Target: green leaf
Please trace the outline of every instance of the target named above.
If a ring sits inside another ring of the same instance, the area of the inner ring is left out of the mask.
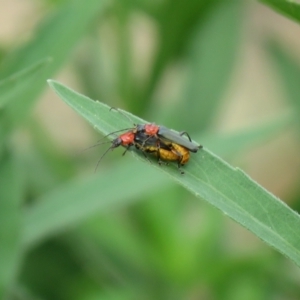
[[[145,107],[149,106],[150,101],[149,100],[166,68],[166,66],[184,51],[196,27],[205,20],[207,16],[220,1],[218,0],[190,0],[188,4],[183,1],[177,1],[169,0],[163,2],[158,19],[159,41],[157,53],[154,59],[148,82],[146,86],[143,98],[148,100],[142,105]],[[141,100],[134,105],[141,106]]]
[[[137,161],[128,161],[130,162],[121,161],[115,168],[100,170],[90,178],[84,180],[80,179],[74,180],[65,185],[40,198],[34,206],[28,209],[25,215],[24,240],[23,241],[26,246],[30,246],[48,237],[81,221],[101,210],[105,210],[122,205],[125,199],[139,199],[141,193],[149,193],[154,186],[158,188],[164,184],[163,176],[159,176],[155,171],[145,167],[143,176],[138,172],[132,172],[128,174],[128,170],[141,168]]]
[[[195,195],[204,199],[221,210],[226,214],[251,231],[267,243],[292,260],[300,266],[300,252],[299,248],[300,240],[300,234],[299,229],[300,223],[300,219],[298,214],[292,210],[284,203],[264,189],[248,177],[244,172],[237,168],[232,167],[205,148],[200,150],[197,154],[192,154],[190,161],[185,167],[185,175],[180,175],[176,167],[172,164],[166,167],[160,167],[156,164],[152,164],[153,167],[159,169]],[[123,128],[133,127],[131,123],[118,113],[109,111],[109,107],[106,105],[83,96],[54,81],[49,81],[50,85],[60,97],[76,111],[85,118],[97,129],[105,134]],[[123,182],[124,176],[128,180],[132,175],[124,175],[120,178],[118,173],[110,170],[110,174],[114,180],[113,184],[117,186],[118,190],[125,193],[127,189]],[[140,123],[144,121],[128,113],[125,113],[136,123]],[[79,197],[73,190],[73,201],[84,201],[84,198]],[[111,185],[106,187],[106,192],[115,188]],[[145,172],[140,171],[141,181],[145,175]],[[137,157],[141,160],[145,160],[142,155]],[[140,168],[132,173],[139,173]],[[98,200],[101,201],[101,193]]]
[[[279,76],[281,76],[283,87],[285,90],[287,97],[295,114],[297,116],[299,116],[300,112],[300,101],[299,97],[300,91],[299,79],[300,73],[300,66],[297,60],[287,53],[278,43],[272,41],[268,43],[267,48],[271,55],[277,68]],[[295,121],[300,129],[300,123],[298,117],[296,117]]]
[[[5,78],[10,76],[20,70],[27,68],[35,63],[48,57],[53,58],[53,63],[49,64],[42,74],[41,73],[33,85],[27,85],[27,87],[12,103],[8,103],[5,111],[6,121],[10,127],[16,126],[26,118],[35,102],[40,94],[46,86],[46,79],[55,74],[66,62],[69,58],[72,51],[79,40],[88,29],[97,15],[104,7],[106,0],[89,0],[87,5],[86,1],[76,0],[69,0],[60,7],[45,23],[41,25],[33,40],[21,48],[11,52],[3,61],[1,65],[0,78]]]
[[[97,212],[111,207],[111,206],[128,204],[129,201],[141,194],[150,194],[153,190],[158,191],[169,186],[171,182],[165,177],[157,176],[157,171],[150,169],[143,173],[142,178],[138,172],[132,171],[140,168],[140,164],[135,161],[126,162],[121,160],[113,170],[114,174],[120,174],[120,178],[127,178],[123,189],[127,192],[121,194],[110,188],[112,183],[109,171],[99,171],[101,178],[95,178],[95,175],[85,181],[76,179],[47,194],[36,201],[37,203],[26,212],[25,241],[26,245],[31,245],[49,237],[49,236],[62,231],[69,227],[77,224],[88,218]],[[222,155],[233,155],[250,145],[261,140],[265,140],[287,124],[287,119],[274,121],[269,124],[231,135],[226,138],[217,136],[213,137],[203,137],[203,141],[215,149]],[[99,195],[105,194],[109,201],[103,203],[99,201]],[[81,201],[74,201],[74,194],[81,198],[84,194],[84,203]],[[130,177],[126,176],[130,173]]]
[[[0,298],[3,300],[5,295],[13,284],[17,274],[18,269],[20,265],[21,227],[21,204],[20,206],[21,198],[21,188],[19,180],[18,171],[13,159],[10,154],[5,153],[0,161],[0,242],[0,259],[1,263],[0,274]]]
[[[278,135],[278,134],[289,126],[294,122],[295,118],[292,114],[284,114],[281,116],[276,118],[262,124],[242,129],[237,132],[231,133],[226,135],[222,134],[217,134],[213,135],[204,133],[201,138],[204,144],[208,147],[214,152],[223,157],[231,157],[251,147],[253,147],[262,142],[266,142],[273,137]]]
[[[295,2],[297,1],[287,0],[260,0],[260,2],[264,3],[274,8],[274,9],[290,18],[295,20],[299,22],[300,20],[300,3]]]
[[[222,98],[224,91],[228,85],[236,59],[242,31],[244,5],[244,1],[225,1],[219,4],[210,15],[196,28],[189,51],[187,75],[185,86],[183,92],[181,105],[177,112],[173,112],[182,120],[181,125],[187,130],[192,130],[196,128],[203,130],[209,126]]]
[[[0,110],[7,103],[11,100],[16,99],[22,94],[26,94],[26,90],[35,84],[37,77],[42,69],[46,67],[50,63],[51,59],[45,59],[28,67],[0,81]]]

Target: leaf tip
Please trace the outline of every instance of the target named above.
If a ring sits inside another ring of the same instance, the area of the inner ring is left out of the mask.
[[[50,87],[55,90],[55,86],[59,83],[58,82],[52,79],[48,79],[47,82]]]

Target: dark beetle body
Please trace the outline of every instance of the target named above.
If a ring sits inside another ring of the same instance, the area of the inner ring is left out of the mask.
[[[108,149],[113,149],[123,145],[126,149],[123,155],[133,146],[144,153],[148,153],[156,155],[158,159],[159,163],[161,163],[161,160],[168,161],[176,161],[178,164],[178,168],[187,163],[189,159],[190,155],[189,151],[184,147],[168,141],[164,141],[160,139],[153,136],[149,136],[144,133],[140,131],[136,132],[133,129],[122,134],[112,141],[112,146]]]
[[[159,163],[161,163],[161,160],[168,161],[176,161],[179,169],[185,164],[189,161],[190,153],[188,149],[182,146],[164,139],[157,138],[154,136],[149,136],[139,130],[135,136],[136,145],[135,143],[136,148],[142,151],[147,153],[151,153],[157,156]],[[182,174],[185,173],[181,171]]]
[[[159,165],[162,161],[176,161],[179,169],[189,161],[191,151],[195,153],[203,146],[198,145],[192,141],[188,133],[186,132],[177,132],[163,126],[159,126],[153,123],[149,123],[147,124],[138,124],[131,128],[124,129],[125,132],[113,140],[111,146],[107,149],[98,162],[97,166],[103,157],[108,151],[121,146],[125,147],[126,149],[123,155],[133,146],[144,154],[144,155],[148,160],[146,153],[154,155],[158,158]],[[108,136],[124,130],[120,130],[106,135]],[[186,137],[182,136],[186,134]],[[185,173],[181,171],[182,174]]]
[[[155,124],[151,123],[149,124],[140,124],[136,125],[137,134],[139,132],[141,132],[150,137],[154,137],[182,146],[192,152],[196,153],[202,146],[198,145],[191,140],[189,136],[186,132],[179,133],[169,129],[163,126],[159,126]],[[188,139],[184,138],[183,135],[187,135]]]

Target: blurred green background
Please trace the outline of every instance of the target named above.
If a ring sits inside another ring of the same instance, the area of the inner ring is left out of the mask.
[[[300,210],[299,168],[300,100],[300,28],[296,21],[300,19],[300,6],[286,1],[263,0],[278,12],[259,2],[231,0],[114,0],[1,0],[0,9],[0,299],[30,300],[41,299],[119,299],[300,299],[300,271],[294,264],[259,240],[252,234],[206,203],[198,200],[154,169],[136,160],[129,154],[122,158],[120,148],[106,156],[99,166],[97,173],[93,173],[97,161],[108,145],[80,153],[85,148],[95,143],[101,136],[56,96],[47,86],[46,79],[55,79],[90,97],[127,110],[148,120],[180,131],[185,129],[197,141],[235,166],[239,166],[255,180],[296,210]]]

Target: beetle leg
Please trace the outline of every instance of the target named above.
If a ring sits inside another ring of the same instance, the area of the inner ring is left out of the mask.
[[[177,166],[180,173],[183,174],[186,172],[182,171],[181,167],[184,165],[181,163],[183,157],[180,153],[178,156],[179,158],[177,162]]]
[[[192,141],[189,135],[186,131],[183,131],[179,133],[180,135],[181,136],[186,135],[191,143]]]
[[[158,163],[161,167],[162,164],[166,165],[170,164],[169,163],[162,160],[160,156],[160,143],[158,143],[156,153],[158,159]]]
[[[123,157],[129,149],[130,149],[131,145],[128,145],[122,155]]]
[[[115,110],[125,117],[125,119],[126,117],[128,121],[129,120],[132,124],[132,121],[129,116],[123,113],[122,111],[115,107],[111,107],[109,111],[114,110]],[[135,126],[137,125],[133,123],[134,127]]]
[[[158,138],[157,135],[153,135],[152,137],[151,135],[149,136],[143,141],[142,146],[142,148],[145,144],[150,138],[154,137]],[[157,145],[160,145],[160,143],[158,140]]]
[[[142,152],[146,160],[151,164],[152,164],[151,160],[149,159],[145,152],[145,151],[142,150]]]
[[[181,166],[182,166],[179,162],[178,164],[178,169],[181,175],[186,174],[184,173],[186,172],[182,171]]]
[[[161,165],[162,163],[162,161],[160,157],[160,143],[157,147],[157,152],[156,150],[158,160],[158,164]]]
[[[176,154],[178,156],[177,165],[179,171],[182,175],[186,172],[182,171],[181,167],[184,165],[180,162],[182,162],[183,156],[182,154],[174,149],[172,149],[172,152]]]

